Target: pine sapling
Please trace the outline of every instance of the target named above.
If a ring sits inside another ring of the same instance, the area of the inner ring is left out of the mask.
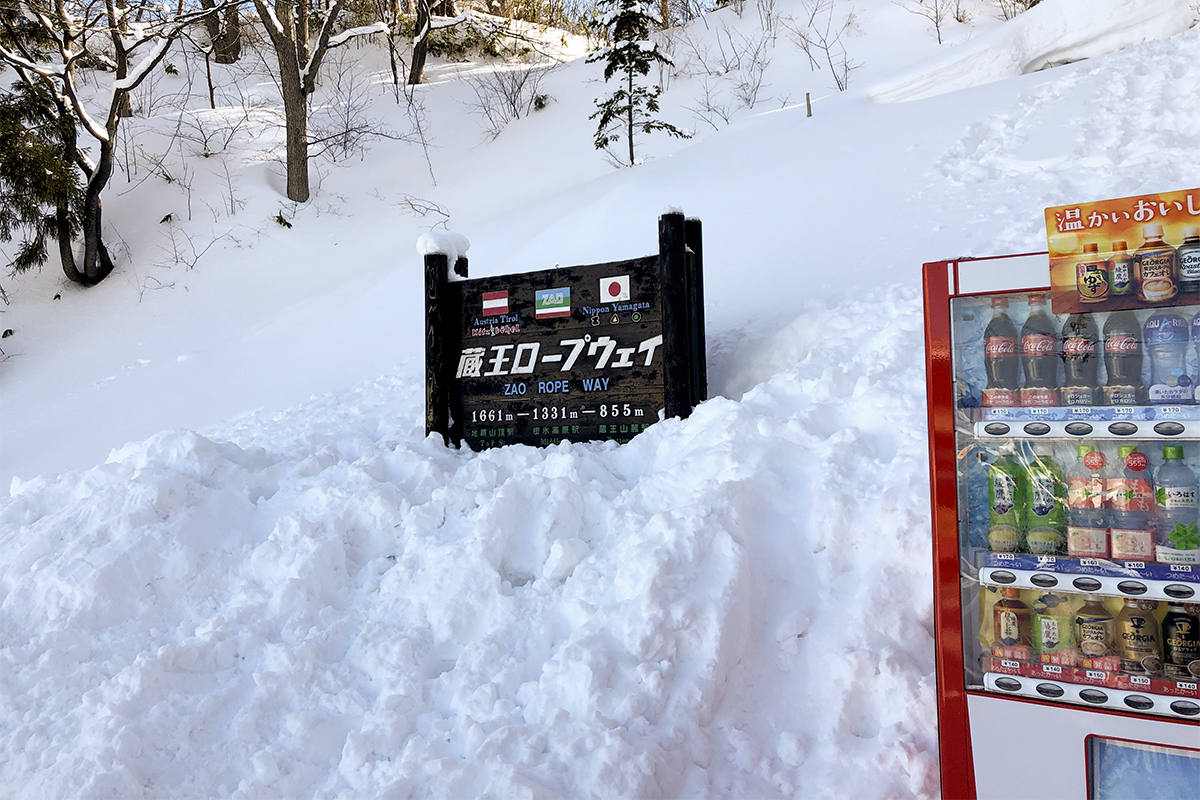
[[[607,9],[603,22],[612,44],[588,57],[588,63],[605,62],[604,76],[606,83],[616,76],[619,81],[618,88],[607,98],[596,100],[597,109],[588,119],[599,119],[594,141],[596,149],[606,150],[624,138],[627,144],[629,166],[635,165],[635,135],[662,131],[679,138],[689,138],[690,134],[654,116],[660,111],[658,100],[663,88],[657,85],[647,87],[639,79],[646,78],[654,64],[674,65],[650,39],[651,26],[659,27],[659,19],[655,8],[643,0],[601,0],[600,6]]]

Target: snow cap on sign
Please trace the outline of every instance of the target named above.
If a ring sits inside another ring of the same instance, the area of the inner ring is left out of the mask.
[[[416,248],[418,253],[423,256],[431,254],[444,254],[447,258],[447,263],[449,270],[449,279],[453,281],[459,278],[453,270],[453,266],[459,258],[466,256],[470,246],[469,240],[463,235],[451,232],[441,232],[431,231],[419,236],[416,242]]]

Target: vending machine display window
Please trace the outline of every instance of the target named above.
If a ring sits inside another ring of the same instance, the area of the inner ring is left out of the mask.
[[[1200,792],[1200,750],[1130,741],[1090,735],[1087,739],[1087,752],[1089,800],[1194,800]]]
[[[1195,305],[1055,315],[1048,291],[1027,279],[1048,266],[1045,254],[1027,254],[1011,259],[975,259],[927,264],[925,273],[941,757],[944,797],[1098,797],[1132,773],[1132,764],[1195,764],[1188,748],[1200,749],[1200,420],[1200,295]],[[1036,735],[1048,763],[1040,776],[1037,758],[1018,776],[1001,756],[1004,738],[1026,729]],[[1121,740],[1141,741],[1164,750],[1117,749]]]

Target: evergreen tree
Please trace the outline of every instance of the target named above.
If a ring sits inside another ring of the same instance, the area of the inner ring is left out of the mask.
[[[605,149],[625,138],[628,148],[628,164],[635,164],[635,135],[661,131],[680,138],[689,138],[689,134],[670,124],[654,118],[659,111],[658,98],[663,90],[659,85],[648,87],[637,80],[648,75],[652,66],[657,63],[672,65],[671,61],[649,39],[652,26],[658,27],[660,23],[652,0],[600,0],[599,6],[608,10],[602,24],[608,29],[612,45],[587,57],[589,63],[605,61],[605,82],[617,75],[620,83],[615,92],[606,99],[596,99],[597,111],[588,118],[599,120],[594,142],[597,149]]]
[[[67,243],[79,233],[83,193],[73,145],[75,138],[75,118],[70,109],[55,92],[51,81],[19,67],[8,72],[0,61],[0,72],[12,81],[9,89],[0,91],[0,241],[10,241],[17,235],[21,241],[10,266],[19,272],[46,262],[49,252],[47,240],[63,237]],[[46,62],[52,41],[12,3],[0,5],[0,45],[19,49],[31,61]]]
[[[64,237],[68,243],[80,231],[79,214],[82,207],[83,195],[79,173],[73,162],[74,154],[66,152],[65,142],[73,140],[75,120],[66,109],[56,104],[52,87],[46,79],[19,80],[0,96],[0,241],[9,241],[19,233],[21,241],[11,266],[19,272],[45,263],[49,254],[47,240]]]

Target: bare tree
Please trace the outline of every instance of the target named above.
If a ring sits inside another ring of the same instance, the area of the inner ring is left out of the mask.
[[[78,232],[84,243],[81,263],[76,262],[73,231],[67,208],[56,209],[59,253],[64,272],[71,281],[92,286],[110,274],[115,266],[103,240],[101,195],[113,173],[115,151],[121,119],[130,114],[130,95],[165,57],[173,42],[207,11],[185,13],[151,0],[19,0],[18,11],[34,22],[45,40],[52,43],[48,59],[41,57],[9,23],[5,14],[6,44],[0,44],[0,59],[13,68],[23,80],[32,81],[37,76],[49,80],[54,90],[54,102],[61,118],[72,118],[99,146],[95,160],[78,143],[75,125],[63,125],[64,151],[86,178]],[[86,64],[97,65],[112,73],[111,91],[95,93],[108,102],[96,115],[87,105],[80,82],[81,72]],[[231,2],[223,2],[213,9],[223,11]]]
[[[253,0],[276,54],[285,119],[287,197],[294,202],[306,202],[310,195],[308,164],[308,100],[315,90],[317,73],[329,49],[359,35],[388,32],[383,22],[350,30],[334,35],[336,21],[347,0],[332,0],[327,9],[315,21],[308,0]],[[310,30],[310,23],[316,21],[319,26],[314,37]]]
[[[952,14],[955,4],[955,0],[908,0],[902,6],[905,10],[929,20],[934,27],[938,43],[942,45],[942,27],[947,17]]]
[[[475,101],[468,103],[468,108],[483,118],[489,138],[495,138],[509,122],[528,115],[533,111],[543,108],[549,99],[541,90],[541,82],[557,65],[539,65],[529,67],[495,68],[488,74],[468,77],[467,81],[475,95]]]
[[[856,19],[852,9],[843,15],[834,0],[804,0],[800,3],[801,17],[788,17],[780,19],[789,37],[808,57],[811,70],[821,69],[822,62],[829,67],[839,92],[847,89],[851,73],[860,66],[850,60],[843,40],[854,27]]]
[[[1010,20],[1019,14],[1038,4],[1041,0],[996,0],[996,4],[1004,20]]]

